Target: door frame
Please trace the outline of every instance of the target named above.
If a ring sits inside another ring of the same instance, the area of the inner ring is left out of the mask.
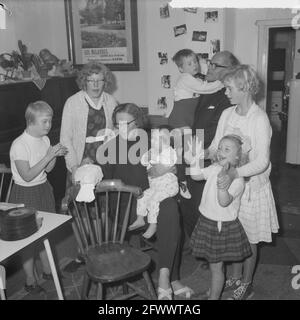
[[[264,84],[264,89],[263,96],[259,103],[262,108],[266,111],[267,93],[267,84],[268,70],[269,48],[269,29],[272,28],[288,27],[292,27],[291,23],[291,19],[273,19],[269,20],[257,20],[255,24],[258,26],[258,40],[257,63],[257,71],[261,79]],[[293,56],[295,54],[293,51]]]

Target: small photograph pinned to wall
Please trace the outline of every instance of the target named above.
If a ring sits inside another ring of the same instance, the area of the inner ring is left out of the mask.
[[[203,59],[207,60],[209,58],[209,54],[207,53],[196,53],[196,54],[198,58],[198,60]]]
[[[204,12],[204,22],[207,23],[217,23],[218,21],[218,11],[206,11],[208,12]]]
[[[186,24],[184,24],[182,25],[176,26],[173,28],[174,32],[174,36],[176,37],[187,33],[187,29]]]
[[[205,42],[207,38],[207,32],[205,31],[194,31],[193,30],[192,41],[198,41]]]
[[[211,40],[210,43],[211,43],[210,48],[211,54],[213,55],[218,52],[220,51],[220,40],[218,39],[213,39],[215,40]]]
[[[162,112],[166,112],[167,108],[167,104],[166,97],[160,97],[159,99],[158,97],[157,103],[157,107],[158,109],[164,111]]]
[[[160,7],[160,18],[169,18],[170,16],[169,8],[168,4],[166,4],[161,6]]]
[[[206,75],[208,70],[208,66],[207,62],[209,57],[209,54],[207,53],[196,53],[196,55],[197,55],[200,67],[200,74],[199,78],[201,78],[205,75]]]
[[[163,75],[161,78],[161,83],[162,87],[167,89],[171,88],[171,76],[169,75]]]
[[[192,7],[190,8],[183,8],[184,11],[190,13],[196,14],[197,12],[197,7]]]
[[[168,56],[166,52],[158,52],[158,56],[160,61],[160,64],[163,65],[168,63]]]

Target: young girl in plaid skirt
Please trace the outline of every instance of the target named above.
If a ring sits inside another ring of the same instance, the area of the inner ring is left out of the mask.
[[[27,125],[25,131],[17,138],[13,142],[10,151],[11,168],[14,182],[10,197],[9,202],[14,203],[21,203],[28,207],[34,208],[37,210],[51,212],[55,213],[55,202],[52,187],[47,179],[47,173],[53,169],[56,161],[56,157],[66,155],[67,149],[60,144],[53,146],[50,145],[50,141],[47,135],[51,128],[53,112],[52,108],[45,101],[36,101],[28,105],[25,114],[26,123]],[[32,246],[23,253],[23,267],[26,277],[25,290],[30,293],[37,294],[44,290],[38,285],[34,269],[34,248]],[[43,278],[47,280],[52,279],[50,267],[45,250],[41,250],[40,254],[43,270]]]
[[[192,254],[197,257],[205,258],[209,263],[211,274],[211,283],[210,288],[203,298],[213,300],[219,299],[223,288],[225,279],[224,270],[224,262],[242,261],[251,255],[251,249],[247,237],[243,228],[237,217],[240,205],[240,201],[244,190],[244,178],[236,178],[229,187],[223,188],[219,185],[219,181],[230,167],[239,167],[243,161],[242,150],[242,142],[239,136],[233,135],[226,135],[220,141],[216,156],[216,162],[207,168],[195,168],[191,167],[191,175],[194,180],[207,180],[204,189],[199,209],[200,215],[197,223],[191,237]]]
[[[211,144],[206,153],[206,156],[213,157],[223,136],[229,134],[238,134],[248,146],[249,163],[238,168],[231,168],[220,180],[220,185],[224,186],[231,183],[232,180],[239,177],[244,177],[248,179],[245,185],[245,190],[241,199],[241,204],[238,217],[247,235],[253,254],[242,263],[233,263],[232,274],[226,281],[224,291],[232,292],[231,299],[236,300],[246,300],[253,296],[253,290],[252,285],[255,268],[257,261],[257,245],[261,242],[272,242],[272,234],[278,232],[279,227],[275,203],[269,178],[271,170],[270,155],[270,146],[272,133],[272,129],[266,112],[255,103],[255,98],[259,90],[259,86],[260,82],[257,74],[251,66],[247,65],[240,65],[227,73],[223,80],[224,85],[226,89],[225,93],[233,106],[224,110],[219,120],[215,136]]]

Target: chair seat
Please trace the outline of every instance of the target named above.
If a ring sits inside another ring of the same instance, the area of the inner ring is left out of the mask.
[[[112,282],[121,280],[139,274],[147,269],[150,264],[151,260],[150,256],[147,254],[126,244],[108,242],[100,245],[97,245],[88,249],[86,259],[86,268],[87,272],[92,279],[103,282]]]

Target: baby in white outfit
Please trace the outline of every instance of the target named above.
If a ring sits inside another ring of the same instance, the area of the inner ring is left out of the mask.
[[[151,149],[143,155],[141,159],[142,165],[146,166],[148,170],[153,166],[159,164],[165,166],[167,172],[155,178],[148,176],[148,178],[150,187],[144,191],[143,196],[137,200],[137,218],[135,222],[129,226],[129,230],[133,230],[142,226],[145,225],[144,217],[147,216],[148,218],[149,227],[143,235],[146,238],[150,238],[155,234],[157,227],[157,217],[159,213],[159,208],[160,202],[167,198],[175,196],[179,190],[178,180],[176,175],[168,170],[175,165],[177,161],[177,154],[173,147],[170,146],[170,139],[169,132],[165,129],[157,129],[152,130],[151,143]]]

